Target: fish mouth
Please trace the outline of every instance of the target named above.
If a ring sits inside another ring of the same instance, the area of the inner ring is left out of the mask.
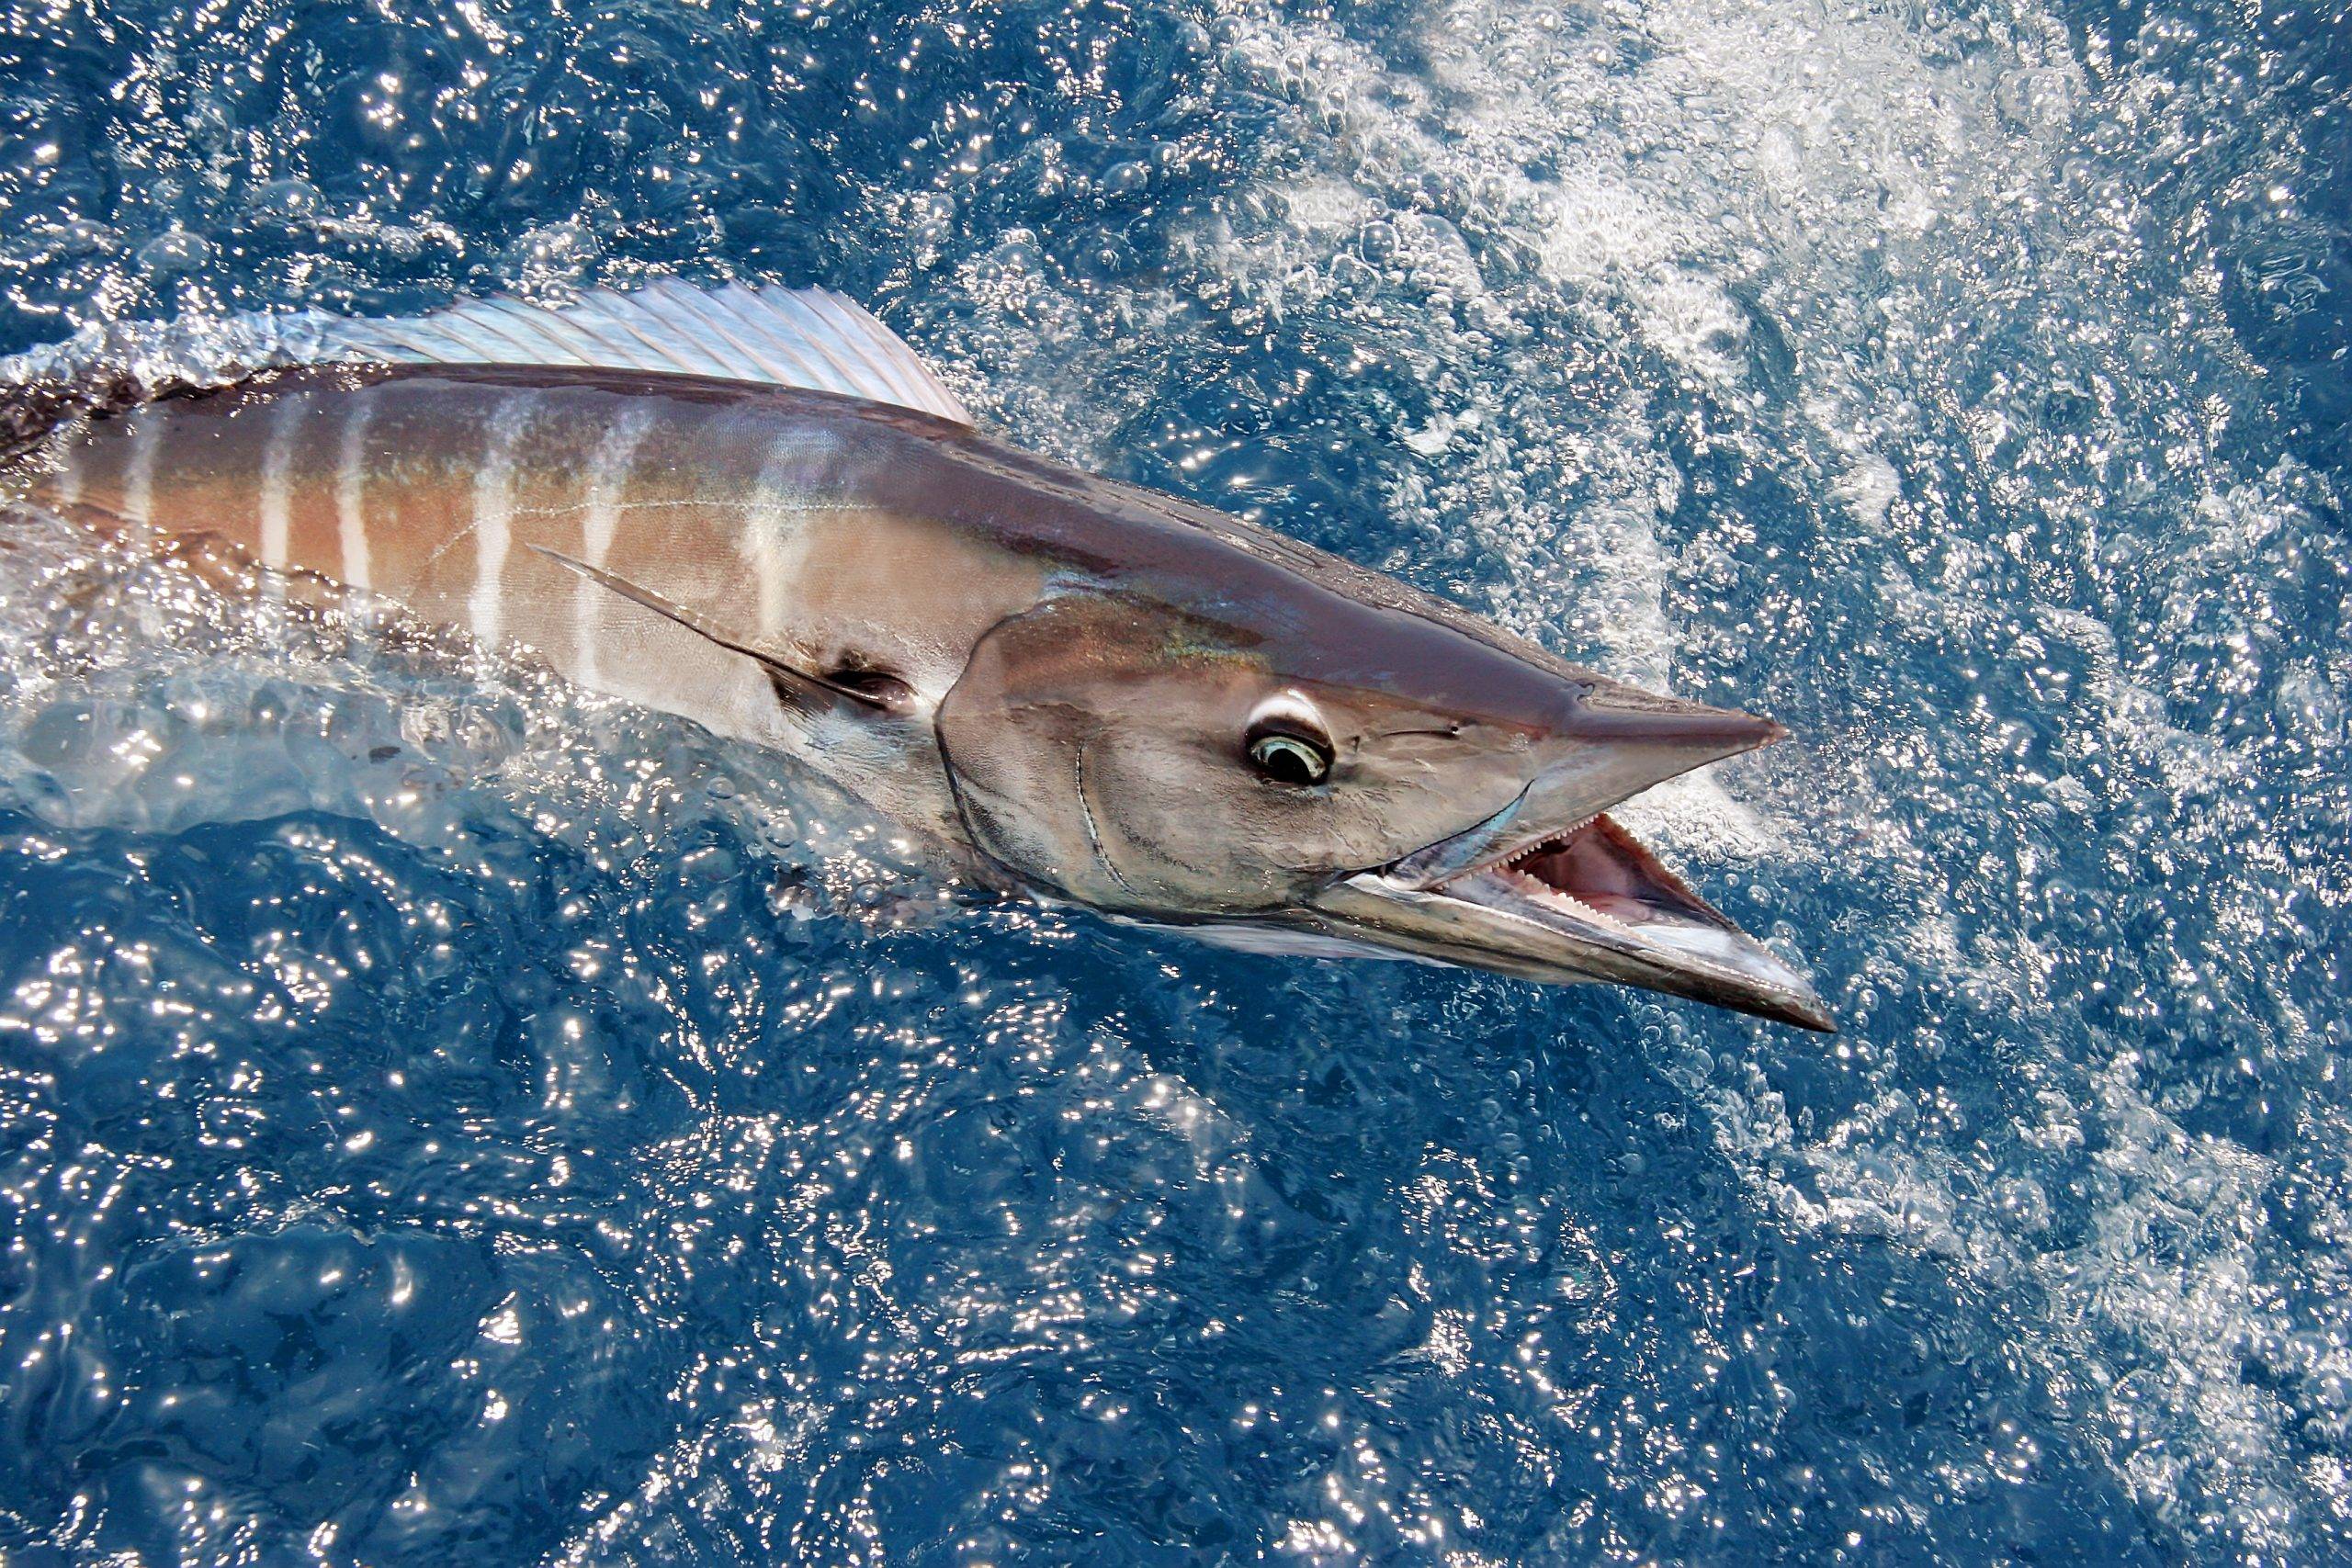
[[[1804,976],[1702,898],[1612,818],[1598,812],[1560,829],[1530,829],[1516,821],[1525,795],[1492,818],[1382,868],[1341,878],[1312,901],[1315,912],[1336,931],[1407,955],[1465,964],[1545,982],[1610,981],[1660,991],[1820,1032],[1836,1032],[1835,1022]]]

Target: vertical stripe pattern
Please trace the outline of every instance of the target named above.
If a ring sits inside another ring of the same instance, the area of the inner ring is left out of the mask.
[[[786,562],[786,520],[772,499],[775,493],[768,473],[763,473],[743,520],[743,547],[752,565],[756,587],[756,623],[762,638],[774,638],[783,630],[792,563]]]
[[[364,504],[367,456],[366,440],[375,401],[374,395],[360,393],[349,397],[345,404],[335,477],[335,509],[344,582],[365,592],[371,588],[369,549]]]
[[[808,552],[809,475],[821,468],[834,443],[828,437],[797,433],[778,438],[770,445],[740,525],[739,553],[752,569],[756,591],[757,626],[762,638],[775,639],[783,634]]]
[[[623,409],[605,434],[594,455],[582,524],[582,558],[589,564],[602,568],[607,561],[618,530],[622,504],[638,449],[652,423],[650,410],[633,406]],[[574,657],[582,683],[594,684],[599,677],[598,647],[604,597],[610,592],[582,577],[573,587]]]
[[[517,394],[501,399],[492,413],[489,443],[474,487],[473,534],[476,554],[475,583],[468,603],[468,620],[474,636],[485,642],[498,641],[503,631],[504,590],[503,574],[511,545],[515,447],[537,400],[532,395]]]
[[[78,429],[59,453],[56,467],[50,482],[50,489],[58,507],[71,507],[79,502],[83,488],[82,450],[83,445]]]
[[[130,452],[123,487],[123,513],[134,539],[145,539],[152,516],[153,475],[164,420],[151,411],[142,411],[129,439]]]
[[[299,392],[277,397],[270,412],[270,426],[265,444],[258,490],[258,555],[263,565],[276,572],[284,570],[289,562],[290,510],[290,478],[295,439],[305,412],[309,396]]]

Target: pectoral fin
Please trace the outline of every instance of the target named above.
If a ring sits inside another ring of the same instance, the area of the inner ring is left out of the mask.
[[[817,672],[779,658],[775,652],[752,647],[729,637],[690,611],[638,584],[559,551],[533,544],[532,549],[614,593],[693,632],[718,647],[753,661],[768,673],[781,695],[805,708],[841,707],[879,715],[905,712],[910,694],[902,682],[871,671]]]

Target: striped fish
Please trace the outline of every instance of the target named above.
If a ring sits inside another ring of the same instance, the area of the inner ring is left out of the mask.
[[[1779,738],[1770,721],[1642,692],[1566,662],[1433,598],[1225,514],[1052,464],[991,437],[908,348],[857,306],[826,291],[658,285],[548,310],[499,299],[410,320],[241,319],[210,329],[239,371],[223,385],[190,385],[164,340],[104,333],[21,364],[0,422],[15,436],[4,474],[20,499],[128,539],[212,548],[262,566],[267,592],[297,581],[362,591],[544,661],[574,681],[796,755],[992,885],[1248,947],[1464,963],[1544,981],[1629,982],[1819,1029],[1830,1021],[1802,976],[1699,897],[1604,812],[1661,780]]]

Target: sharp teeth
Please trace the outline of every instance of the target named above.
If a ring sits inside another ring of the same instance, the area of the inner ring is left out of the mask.
[[[1551,834],[1509,857],[1459,873],[1446,881],[1459,885],[1487,874],[1507,882],[1519,896],[1550,905],[1586,922],[1633,936],[1634,929],[1521,868],[1564,847],[1599,818],[1598,812]]]
[[[1598,814],[1594,814],[1532,844],[1501,863],[1505,868],[1514,870],[1562,847],[1598,819]]]
[[[1622,921],[1587,904],[1563,890],[1511,866],[1501,869],[1501,874],[1536,899],[1556,904],[1578,918],[1596,924],[1631,934],[1631,928]]]

